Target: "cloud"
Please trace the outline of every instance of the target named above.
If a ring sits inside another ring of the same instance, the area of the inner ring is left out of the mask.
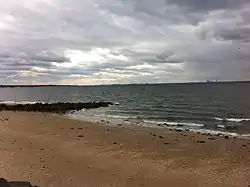
[[[250,4],[245,0],[236,1],[228,0],[202,2],[197,0],[158,0],[154,1],[146,0],[74,0],[70,1],[62,0],[31,0],[17,1],[13,0],[5,1],[0,1],[0,84],[103,84],[126,83],[163,82],[174,82],[203,81],[207,79],[230,80],[249,80],[250,58],[249,54],[250,48]]]

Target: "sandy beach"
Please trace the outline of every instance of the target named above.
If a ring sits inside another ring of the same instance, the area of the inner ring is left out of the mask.
[[[29,181],[33,184],[43,187],[64,187],[69,186],[76,187],[124,187],[136,187],[140,186],[149,187],[155,186],[160,187],[177,187],[181,186],[192,187],[200,186],[208,187],[223,186],[230,187],[234,186],[241,187],[246,187],[250,186],[250,140],[230,137],[209,136],[185,131],[179,132],[172,130],[153,129],[140,127],[136,128],[116,127],[68,119],[64,117],[40,113],[16,112],[0,112],[0,176],[10,180],[25,180]]]

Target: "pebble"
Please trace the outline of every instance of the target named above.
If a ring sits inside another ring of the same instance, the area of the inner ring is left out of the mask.
[[[204,141],[196,141],[196,143],[207,143]]]

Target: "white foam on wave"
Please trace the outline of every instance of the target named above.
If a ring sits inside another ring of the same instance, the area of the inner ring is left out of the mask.
[[[222,135],[237,136],[241,136],[240,134],[232,132],[228,132],[216,130],[202,129],[197,129],[199,130],[195,129],[188,129],[193,132],[198,132],[208,134],[218,135]]]
[[[39,101],[0,101],[0,104],[12,105],[21,104],[23,105],[28,104],[32,104],[39,103],[37,102]],[[39,102],[40,103],[45,103],[43,102]]]
[[[218,128],[227,128],[223,125],[217,125]]]
[[[177,122],[161,121],[145,120],[143,120],[143,122],[148,123],[155,124],[159,124],[163,125],[164,124],[172,126],[188,126],[199,127],[203,127],[204,125],[205,124],[193,123],[189,123]]]
[[[110,118],[121,119],[137,119],[137,117],[129,116],[114,115],[93,115],[96,117]]]
[[[220,121],[224,121],[235,122],[250,121],[250,119],[248,118],[226,118],[222,119],[224,118],[215,117],[214,119]]]
[[[110,115],[98,114],[100,115],[94,114],[87,115],[89,114],[84,112],[85,116],[82,112],[80,115],[67,115],[70,117],[80,120],[95,122],[100,122],[103,120],[106,125],[113,125],[115,126],[119,124],[128,125],[128,126],[133,125],[145,127],[150,128],[157,128],[176,129],[185,130],[187,129],[192,132],[208,134],[225,136],[226,135],[231,136],[235,136],[239,138],[250,138],[250,134],[241,134],[233,132],[228,132],[221,130],[203,129],[204,125],[203,124],[193,123],[182,123],[165,121],[143,120],[136,118],[138,117],[130,116]],[[216,126],[224,130],[225,126],[223,125],[218,125]],[[156,125],[158,124],[162,124],[160,126]],[[191,128],[193,127],[200,127],[198,128]],[[137,121],[132,121],[135,120]]]

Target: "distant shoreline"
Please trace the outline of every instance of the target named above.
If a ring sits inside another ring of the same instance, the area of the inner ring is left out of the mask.
[[[215,82],[213,81],[209,82],[206,81],[202,82],[192,82],[174,83],[140,83],[122,84],[109,84],[91,85],[56,85],[52,84],[44,85],[0,85],[0,88],[7,88],[24,87],[89,87],[106,86],[122,86],[139,85],[180,85],[187,84],[185,85],[202,84],[235,84],[246,83],[250,83],[250,81],[221,81]]]

